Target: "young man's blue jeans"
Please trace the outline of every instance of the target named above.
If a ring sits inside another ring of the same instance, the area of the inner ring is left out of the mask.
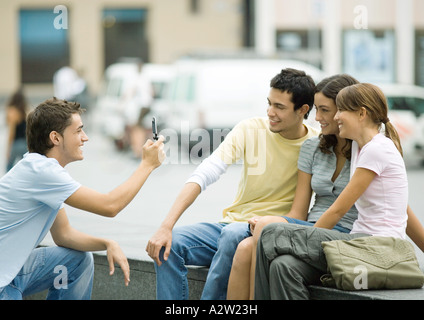
[[[205,300],[219,300],[226,299],[228,282],[234,255],[238,245],[242,240],[251,235],[248,223],[232,223],[228,224],[210,223],[200,223],[192,225],[174,228],[171,251],[167,261],[162,263],[160,267],[155,264],[157,279],[157,300],[187,300],[189,296],[186,265],[206,266],[209,267],[209,271],[201,298]]]
[[[91,296],[94,267],[93,257],[91,253],[77,251],[61,247],[42,247],[34,250],[31,254],[18,274],[12,282],[7,286],[0,288],[0,300],[20,300],[24,297],[41,291],[48,290],[47,300],[89,300]]]

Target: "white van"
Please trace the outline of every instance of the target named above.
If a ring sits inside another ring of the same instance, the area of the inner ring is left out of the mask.
[[[404,153],[405,161],[413,163],[417,161],[424,166],[424,88],[412,85],[392,84],[377,84],[383,91],[387,99],[389,108],[389,118],[397,130],[400,137]]]
[[[127,105],[125,104],[124,95],[131,89],[139,74],[139,66],[137,62],[130,60],[131,61],[115,63],[111,65],[105,70],[102,89],[97,98],[96,107],[96,113],[92,120],[96,128],[102,133],[113,139],[120,139],[124,133],[126,121],[125,116]],[[150,81],[153,88],[153,99],[152,109],[154,109],[154,104],[158,102],[163,98],[166,88],[170,81],[172,76],[172,68],[168,65],[153,64],[147,63],[143,65],[142,71]]]
[[[208,130],[219,129],[231,129],[240,121],[251,117],[266,116],[267,104],[267,98],[270,88],[270,80],[283,69],[288,67],[305,71],[317,82],[324,78],[324,73],[319,69],[303,62],[287,60],[241,59],[215,59],[211,60],[183,60],[175,63],[175,78],[171,83],[166,101],[169,109],[169,113],[166,122],[167,127],[180,132],[182,122],[188,123],[191,131],[200,128]]]
[[[267,107],[267,99],[269,92],[271,79],[283,69],[290,68],[306,71],[317,83],[326,76],[320,69],[302,62],[290,60],[247,59],[189,59],[177,61],[174,65],[175,76],[169,87],[169,91],[163,103],[168,111],[161,113],[167,117],[160,119],[166,124],[159,129],[167,129],[161,132],[169,143],[178,143],[181,149],[190,154],[190,160],[194,162],[209,155],[221,142],[232,128],[242,120],[254,117],[266,117]],[[306,122],[318,128],[318,123],[314,120],[315,114],[314,109]]]

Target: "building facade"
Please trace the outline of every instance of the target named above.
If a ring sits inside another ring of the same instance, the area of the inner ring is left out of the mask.
[[[52,0],[1,0],[0,5],[0,68],[4,74],[0,81],[0,95],[8,95],[21,84],[30,85],[51,82],[54,71],[64,65],[70,65],[81,73],[94,93],[98,91],[105,68],[122,57],[137,57],[147,62],[160,63],[171,63],[184,55],[199,52],[226,53],[249,49],[262,56],[300,59],[320,67],[330,74],[342,72],[351,73],[360,79],[387,82],[397,82],[424,85],[424,1],[420,0],[195,0],[64,0],[59,2]]]

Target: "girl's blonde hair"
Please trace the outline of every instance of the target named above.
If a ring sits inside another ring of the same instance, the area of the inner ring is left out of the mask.
[[[383,123],[385,126],[385,135],[393,141],[399,151],[403,156],[403,151],[401,145],[399,136],[396,130],[388,118],[388,106],[386,98],[381,89],[373,84],[365,83],[359,83],[345,88],[340,91],[337,96],[336,101],[337,108],[341,111],[358,111],[362,106],[366,109],[372,121],[379,126],[380,130]]]

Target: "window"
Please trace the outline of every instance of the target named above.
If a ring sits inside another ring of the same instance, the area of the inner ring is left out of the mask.
[[[362,82],[395,82],[395,68],[396,64],[395,57],[395,36],[393,31],[389,30],[384,31],[362,30],[348,30],[344,32],[343,55],[343,72],[347,73],[355,77]]]
[[[51,10],[37,10],[20,10],[19,15],[19,30],[20,42],[21,64],[21,81],[24,83],[36,83],[51,82],[54,74],[58,69],[69,64],[69,55],[68,32],[67,28],[55,28],[54,21],[57,15]]]
[[[146,28],[147,10],[143,9],[105,9],[103,12],[103,22],[105,45],[105,68],[123,58],[138,58],[145,62],[149,62],[149,51],[146,33]]]
[[[409,110],[414,112],[414,113],[417,117],[424,113],[424,99],[419,98],[415,97],[387,97],[389,109],[398,110]]]
[[[278,30],[276,36],[276,46],[278,49],[280,54],[283,58],[301,60],[321,68],[322,58],[322,31],[318,29],[312,29],[308,30]]]
[[[173,82],[172,98],[174,101],[189,102],[193,102],[195,98],[195,79],[194,75],[188,74],[183,74],[185,75],[181,75],[176,78],[174,84]]]

